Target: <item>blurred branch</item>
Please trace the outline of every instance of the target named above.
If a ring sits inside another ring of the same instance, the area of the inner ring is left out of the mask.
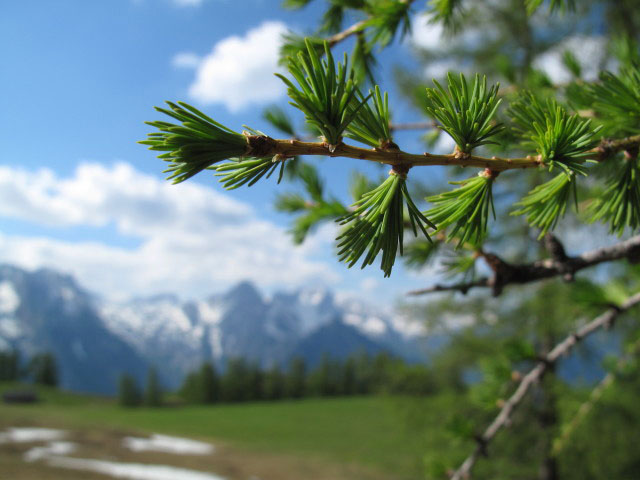
[[[364,19],[352,25],[346,29],[331,36],[326,39],[326,40],[330,47],[334,47],[336,45],[349,37],[358,33],[363,30],[367,27],[368,19]]]
[[[496,255],[489,253],[482,253],[481,255],[493,271],[493,275],[489,277],[484,277],[469,283],[461,283],[449,285],[437,285],[427,288],[408,292],[408,295],[414,296],[445,291],[458,291],[465,293],[474,287],[492,287],[494,297],[500,295],[505,286],[512,284],[525,284],[561,275],[568,281],[572,280],[575,273],[583,269],[603,263],[627,258],[632,263],[640,262],[640,234],[627,240],[609,247],[603,247],[572,257],[565,254],[564,249],[556,237],[551,236],[553,240],[547,240],[547,245],[552,254],[552,258],[541,260],[526,264],[509,264]]]
[[[518,387],[511,397],[506,401],[498,414],[493,421],[477,439],[477,446],[450,478],[452,480],[465,480],[470,478],[471,472],[479,457],[487,452],[487,447],[500,430],[508,425],[513,412],[525,397],[531,386],[540,381],[546,371],[553,367],[560,358],[568,354],[578,343],[591,334],[601,329],[610,327],[619,315],[640,303],[640,292],[630,297],[620,306],[612,307],[596,318],[567,336],[563,341],[559,343],[546,355],[523,377]]]
[[[590,393],[588,400],[581,404],[575,415],[565,427],[562,432],[560,437],[557,439],[553,448],[553,454],[556,456],[565,448],[570,438],[578,427],[585,419],[594,406],[602,397],[604,393],[613,383],[616,377],[615,372],[609,372]],[[617,361],[615,369],[618,371],[622,370],[629,365],[640,351],[640,339],[634,342],[628,353]]]
[[[369,26],[371,18],[370,17],[362,20],[353,24],[347,28],[341,31],[330,36],[325,39],[331,48],[348,38],[354,35],[356,35],[363,31]],[[399,4],[400,3],[411,4],[416,0],[400,0]]]

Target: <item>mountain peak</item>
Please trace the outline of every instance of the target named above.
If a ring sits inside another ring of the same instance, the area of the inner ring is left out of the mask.
[[[243,280],[232,288],[223,296],[226,301],[256,304],[264,303],[263,302],[261,295],[253,283],[247,280]]]

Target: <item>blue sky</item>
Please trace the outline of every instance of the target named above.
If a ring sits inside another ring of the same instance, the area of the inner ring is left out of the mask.
[[[272,205],[276,192],[291,188],[266,180],[253,187],[225,193],[209,173],[174,187],[163,180],[163,163],[138,143],[151,129],[142,122],[161,118],[152,108],[166,100],[187,100],[227,126],[240,131],[242,123],[270,132],[260,116],[265,105],[278,103],[299,120],[301,115],[287,105],[283,87],[273,75],[280,34],[288,29],[306,32],[315,27],[324,2],[315,2],[303,11],[284,11],[277,0],[182,0],[26,0],[2,3],[0,7],[0,50],[2,60],[0,126],[3,141],[0,162],[0,260],[29,268],[51,267],[73,274],[87,288],[112,298],[170,292],[192,299],[225,289],[247,277],[266,292],[318,284],[388,304],[408,290],[435,282],[434,270],[408,273],[398,261],[390,280],[377,268],[349,270],[333,256],[334,225],[326,225],[316,231],[302,247],[292,247],[287,231],[290,217],[275,212]],[[442,40],[440,29],[418,22],[409,41],[391,48],[380,57],[384,69],[378,71],[383,88],[389,90],[397,121],[422,120],[395,92],[392,77],[393,65],[413,66],[412,43],[436,49]],[[378,171],[357,161],[337,159],[320,161],[331,192],[346,200],[348,176],[354,168]],[[423,151],[414,131],[399,138],[399,144],[407,151]],[[441,178],[438,169],[421,169],[421,179]],[[452,67],[433,65],[433,70]]]

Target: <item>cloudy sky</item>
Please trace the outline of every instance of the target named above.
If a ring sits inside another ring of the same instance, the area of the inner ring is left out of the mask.
[[[261,118],[262,108],[272,103],[287,107],[282,82],[274,76],[281,34],[290,29],[302,32],[315,26],[321,4],[296,13],[282,10],[276,0],[76,0],[27,0],[1,3],[0,10],[0,49],[2,57],[0,125],[2,142],[0,157],[0,260],[31,269],[45,266],[71,273],[87,288],[108,297],[122,298],[170,291],[189,299],[222,290],[243,279],[251,279],[265,291],[316,284],[386,302],[413,288],[433,282],[432,272],[406,272],[398,262],[391,279],[385,279],[378,268],[348,270],[334,258],[333,247],[335,228],[330,224],[319,229],[301,247],[293,247],[286,230],[291,219],[272,210],[273,199],[279,187],[268,181],[229,193],[220,188],[209,173],[174,187],[163,180],[163,163],[138,143],[151,130],[142,122],[160,118],[151,108],[167,100],[188,100],[227,126],[239,130],[242,124],[269,131]],[[382,64],[391,66],[379,73],[390,93],[399,121],[420,121],[420,116],[401,101],[391,82],[393,64],[411,65],[411,50],[406,44],[384,54]],[[346,199],[348,173],[361,164],[343,159],[322,161],[322,171],[333,194]],[[413,35],[416,42],[431,47],[439,45],[440,31],[419,21]],[[415,138],[401,144],[408,150],[422,149]]]

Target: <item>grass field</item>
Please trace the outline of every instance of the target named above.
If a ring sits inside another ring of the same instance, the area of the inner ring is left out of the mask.
[[[312,469],[323,469],[332,473],[328,478],[384,478],[405,479],[423,477],[422,459],[426,450],[442,444],[437,435],[443,420],[438,416],[439,406],[449,405],[451,400],[444,397],[418,400],[392,397],[358,397],[228,405],[124,409],[107,399],[77,395],[44,389],[39,392],[43,401],[33,405],[0,405],[0,427],[15,426],[39,426],[69,429],[79,434],[109,437],[109,432],[160,433],[206,440],[228,449],[226,454],[253,461],[277,464],[283,469],[289,468],[310,478]],[[276,478],[289,478],[284,472]]]

